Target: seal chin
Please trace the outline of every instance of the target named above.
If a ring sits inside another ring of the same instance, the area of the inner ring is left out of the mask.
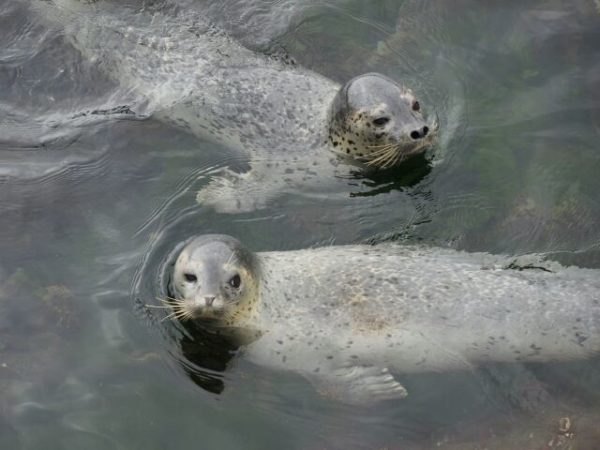
[[[436,137],[433,132],[418,141],[403,139],[376,147],[375,150],[358,160],[370,168],[381,169],[387,169],[400,166],[403,162],[412,157],[423,153],[433,145]]]
[[[387,169],[398,165],[402,163],[406,157],[413,153],[412,146],[407,146],[400,143],[396,143],[392,142],[392,143],[385,144],[376,149],[371,153],[359,159],[361,162],[370,167],[380,169]]]
[[[187,305],[186,305],[182,308],[187,312],[185,316],[191,320],[205,322],[215,322],[220,320],[224,317],[225,313],[223,307]]]

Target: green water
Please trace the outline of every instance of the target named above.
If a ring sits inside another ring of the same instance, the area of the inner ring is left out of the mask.
[[[160,281],[159,264],[166,253],[192,234],[214,232],[234,234],[254,250],[285,250],[320,245],[396,240],[507,254],[542,253],[565,263],[600,268],[600,10],[594,0],[513,2],[377,1],[287,2],[289,17],[268,2],[242,1],[230,10],[215,2],[180,1],[183,8],[205,8],[235,36],[260,52],[284,49],[304,66],[341,82],[364,72],[377,71],[410,85],[440,118],[440,142],[430,167],[416,166],[383,179],[356,179],[347,185],[371,183],[373,196],[307,196],[300,192],[280,196],[264,210],[234,215],[219,214],[195,203],[195,192],[204,185],[210,168],[246,163],[228,150],[152,120],[100,122],[64,133],[50,126],[49,114],[109,104],[123,92],[62,38],[29,13],[25,1],[4,0],[0,5],[0,449],[316,449],[541,448],[555,436],[559,417],[571,417],[576,428],[575,448],[593,449],[600,438],[594,427],[600,412],[599,364],[596,360],[559,365],[504,367],[467,372],[398,376],[411,394],[406,400],[361,408],[348,407],[319,395],[308,382],[293,374],[271,372],[234,357],[223,374],[215,374],[224,388],[219,396],[199,387],[181,367],[181,351],[168,336],[169,323],[149,325],[135,310],[134,298],[150,293]],[[510,398],[534,395],[540,383],[549,398],[526,407]],[[257,20],[235,23],[231,11],[244,11]],[[152,7],[168,9],[169,2],[156,2]]]

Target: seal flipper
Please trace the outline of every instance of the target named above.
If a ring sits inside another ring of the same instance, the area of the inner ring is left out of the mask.
[[[388,369],[375,366],[350,366],[332,370],[328,373],[312,374],[309,378],[321,394],[349,404],[372,404],[380,401],[402,399],[408,395],[406,390],[390,373]]]
[[[279,192],[277,180],[266,180],[257,175],[257,171],[252,169],[243,173],[237,173],[229,169],[223,168],[214,173],[211,180],[207,185],[197,192],[196,200],[200,205],[212,206],[218,213],[241,213],[264,209],[269,201]]]
[[[137,113],[129,105],[119,105],[119,106],[103,109],[102,108],[84,111],[78,113],[72,116],[72,119],[90,118],[94,117],[100,120],[103,118],[111,119],[130,120],[144,120],[148,118],[148,115]]]
[[[551,273],[559,272],[562,267],[560,263],[546,259],[545,255],[535,254],[531,254],[527,255],[521,255],[511,259],[503,268],[507,270],[515,270],[519,271],[530,270],[538,270]]]

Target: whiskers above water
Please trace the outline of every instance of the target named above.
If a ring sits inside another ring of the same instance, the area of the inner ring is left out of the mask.
[[[384,169],[394,166],[402,162],[406,155],[401,149],[400,145],[396,143],[390,143],[392,144],[375,145],[367,146],[372,149],[376,149],[371,154],[372,159],[369,159],[365,164],[369,166],[375,166]]]
[[[157,297],[157,300],[163,304],[161,305],[155,305],[145,304],[144,306],[148,308],[157,309],[172,309],[173,311],[160,320],[162,322],[171,319],[178,319],[184,321],[189,320],[193,318],[192,312],[188,310],[185,306],[186,301],[182,299],[178,299],[171,297],[167,297],[164,299]]]
[[[392,143],[377,145],[371,145],[367,147],[374,150],[369,156],[369,160],[364,163],[368,166],[384,169],[400,165],[408,157],[415,155],[421,152],[427,147],[431,146],[437,134],[437,130],[439,127],[437,121],[432,124],[432,131],[429,135],[417,142],[411,147],[405,147],[399,143]]]
[[[209,317],[199,318],[190,310],[189,305],[184,299],[177,299],[172,297],[160,298],[156,297],[157,300],[163,304],[159,305],[144,304],[144,307],[154,309],[160,309],[169,310],[173,310],[160,320],[160,322],[175,319],[185,322],[195,319],[208,322],[214,327],[228,327],[230,323],[234,322],[238,315],[235,311],[227,309],[221,311],[219,315],[214,317]],[[214,324],[213,320],[218,320]]]

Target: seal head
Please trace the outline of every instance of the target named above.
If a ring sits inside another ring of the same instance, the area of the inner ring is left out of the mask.
[[[370,73],[355,78],[346,83],[337,94],[332,105],[328,141],[335,151],[347,156],[351,159],[375,168],[383,169],[399,165],[408,157],[422,152],[433,143],[438,126],[436,121],[427,122],[423,115],[421,105],[411,90],[380,74]]]
[[[232,237],[224,235],[204,235],[195,238],[186,245],[178,256],[174,267],[172,285],[175,298],[171,301],[175,316],[182,320],[206,321],[219,326],[239,326],[253,314],[258,298],[258,285],[259,275],[258,262],[254,254],[243,247],[239,241]]]

